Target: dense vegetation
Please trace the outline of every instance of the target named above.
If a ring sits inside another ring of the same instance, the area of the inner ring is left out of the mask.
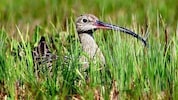
[[[73,99],[91,99],[102,98],[107,100],[112,98],[129,99],[178,99],[178,44],[178,5],[177,0],[87,0],[89,1],[81,0],[27,0],[1,0],[0,3],[0,99]],[[100,65],[91,62],[90,69],[87,73],[89,78],[87,81],[85,78],[85,73],[80,71],[80,63],[78,59],[82,52],[75,28],[75,19],[78,15],[89,13],[96,15],[103,21],[128,28],[144,37],[148,37],[147,40],[149,44],[149,47],[144,47],[141,42],[123,33],[112,31],[98,31],[94,34],[97,42],[103,52],[106,59],[106,65],[102,70],[99,70]],[[31,52],[35,46],[37,46],[41,36],[45,36],[46,39],[51,51],[59,56],[57,61],[54,62],[53,67],[54,74],[52,78],[45,78],[41,80],[36,80],[33,70],[34,65]],[[68,56],[70,59],[64,59],[64,56]]]

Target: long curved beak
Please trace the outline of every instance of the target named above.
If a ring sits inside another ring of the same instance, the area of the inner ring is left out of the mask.
[[[114,25],[102,22],[103,21],[96,21],[95,25],[97,29],[107,29],[119,31],[126,33],[140,40],[144,43],[145,47],[147,45],[146,40],[137,34],[128,29]]]

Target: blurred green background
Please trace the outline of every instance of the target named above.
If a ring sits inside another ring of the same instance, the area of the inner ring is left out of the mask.
[[[164,21],[169,25],[175,30],[177,25],[178,17],[178,1],[176,0],[89,0],[91,1],[83,0],[28,0],[30,1],[24,0],[1,0],[0,3],[0,25],[8,28],[13,26],[14,25],[18,25],[22,26],[26,28],[27,27],[23,25],[30,24],[31,28],[37,24],[47,26],[51,23],[52,23],[60,28],[61,28],[65,29],[66,21],[67,20],[72,16],[76,17],[80,15],[85,13],[89,13],[94,14],[103,20],[111,21],[112,19],[112,23],[116,23],[120,25],[130,25],[133,21],[134,19],[140,25],[144,25],[146,21],[150,21],[149,22],[153,28],[156,26],[157,20],[157,15],[159,16],[163,16]],[[9,28],[12,29],[14,28]]]

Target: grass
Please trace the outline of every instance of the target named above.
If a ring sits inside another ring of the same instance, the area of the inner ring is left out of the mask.
[[[114,95],[122,100],[123,99],[177,99],[178,87],[178,55],[177,57],[178,51],[178,18],[177,5],[175,4],[176,0],[169,1],[165,0],[153,0],[149,1],[145,0],[137,0],[133,1],[127,0],[121,0],[117,1],[113,0],[92,0],[91,2],[78,0],[78,1],[67,0],[63,1],[54,0],[50,1],[40,0],[37,2],[34,0],[29,1],[19,0],[1,0],[0,3],[0,66],[0,99],[69,99],[73,98],[88,99],[93,99],[97,96],[102,96],[105,100],[109,99]],[[80,64],[78,59],[82,52],[75,28],[75,18],[84,13],[92,13],[96,15],[101,19],[105,21],[129,28],[143,36],[144,36],[148,27],[148,39],[149,47],[145,48],[140,41],[122,33],[113,31],[104,31],[100,30],[95,33],[95,38],[106,59],[106,67],[101,71],[98,70],[100,66],[91,62],[90,69],[88,72],[89,80],[85,80],[85,74],[80,71]],[[41,81],[37,81],[33,72],[33,61],[31,51],[38,43],[39,39],[43,34],[46,38],[51,51],[59,56],[58,60],[54,63],[53,68],[54,76],[51,78],[47,77]],[[63,57],[67,55],[70,59],[65,62]],[[51,39],[54,41],[52,45]]]

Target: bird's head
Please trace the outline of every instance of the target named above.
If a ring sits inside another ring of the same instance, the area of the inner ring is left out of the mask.
[[[114,27],[110,24],[105,23],[101,21],[95,16],[91,14],[86,14],[79,16],[76,21],[76,28],[78,33],[89,33],[87,32],[92,33],[96,30],[99,29],[114,29]]]
[[[86,33],[91,32],[92,33],[97,29],[96,25],[95,25],[98,20],[98,18],[93,15],[89,14],[84,14],[86,15],[82,15],[77,18],[76,23],[76,28],[78,33]]]
[[[101,21],[95,16],[91,14],[85,14],[80,16],[79,16],[76,21],[76,29],[78,33],[79,34],[86,33],[91,34],[98,29],[102,29],[113,30],[120,31],[131,35],[136,38],[140,40],[146,45],[146,41],[145,39],[141,37],[137,34],[133,32],[128,29],[114,25],[106,23]]]

